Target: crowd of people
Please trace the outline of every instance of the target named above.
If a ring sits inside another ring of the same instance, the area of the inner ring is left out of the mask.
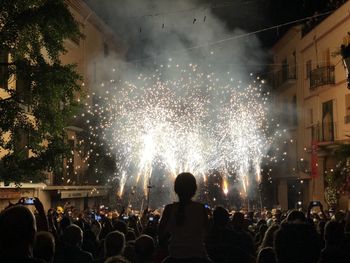
[[[211,209],[198,202],[192,200],[197,190],[195,177],[190,172],[177,175],[174,186],[179,201],[166,206],[161,214],[147,208],[139,215],[127,210],[112,212],[101,206],[99,211],[85,211],[77,215],[68,209],[60,211],[51,209],[46,213],[39,199],[33,198],[34,214],[25,204],[25,199],[21,199],[17,204],[9,206],[0,213],[0,262],[44,262],[48,263],[93,262],[103,263],[132,262],[140,263],[161,262],[167,263],[178,262],[213,262],[306,263],[350,262],[350,213],[339,211],[333,214],[327,213],[319,202],[311,202],[308,211],[294,210],[283,212],[278,210],[270,211],[242,212],[238,211],[231,213],[220,205]],[[313,207],[317,207],[319,213],[312,213]]]

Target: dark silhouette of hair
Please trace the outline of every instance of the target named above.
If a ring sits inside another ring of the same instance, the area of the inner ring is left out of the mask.
[[[193,196],[195,195],[197,188],[196,180],[194,176],[190,173],[180,173],[175,180],[174,187],[175,193],[178,195],[179,199],[179,207],[177,211],[176,218],[176,223],[177,225],[181,225],[184,223],[185,219],[185,209],[186,205],[190,202]]]
[[[127,235],[125,237],[127,242],[128,241],[132,241],[136,239],[136,235],[134,230],[130,230],[129,228]]]
[[[4,210],[0,214],[0,254],[3,256],[11,256],[12,259],[19,258],[26,258],[32,256],[32,250],[34,243],[36,231],[36,222],[33,213],[26,207],[17,205]]]
[[[240,212],[235,212],[232,219],[232,223],[233,227],[239,229],[243,229],[244,227],[244,214]]]
[[[335,221],[328,221],[325,227],[324,238],[326,242],[326,245],[340,245],[344,240],[345,239],[344,226],[343,224]]]
[[[108,257],[120,255],[122,254],[125,248],[125,237],[123,233],[119,231],[114,231],[107,234],[107,235],[105,239],[105,256]]]
[[[326,222],[327,221],[322,220],[320,222],[319,220],[317,227],[318,231],[322,238],[323,236],[324,238],[324,233]]]
[[[60,228],[62,232],[63,233],[66,228],[70,225],[72,224],[72,223],[69,217],[65,216],[64,216],[60,222]]]
[[[137,262],[143,262],[141,261],[150,262],[151,259],[152,260],[155,250],[155,244],[153,238],[147,235],[141,235],[140,237],[136,239],[135,244],[135,251]]]
[[[34,247],[33,251],[34,257],[38,259],[43,260],[46,262],[52,262],[54,256],[55,250],[55,243],[54,236],[49,232],[45,231],[41,231],[36,234],[36,238]]]
[[[125,222],[121,220],[117,220],[113,222],[113,226],[114,230],[116,230],[124,234],[124,236],[126,236],[128,231],[128,227],[126,223],[127,222]]]
[[[267,229],[265,233],[261,244],[259,250],[260,250],[266,247],[272,247],[273,245],[274,236],[275,232],[279,229],[279,225],[277,224],[273,224]]]
[[[312,226],[303,223],[299,224],[289,223],[284,223],[279,230],[275,233],[274,246],[277,258],[277,262],[282,263],[316,263],[320,255],[321,247],[321,240]]]
[[[74,224],[71,224],[65,229],[63,235],[63,239],[64,243],[70,246],[79,246],[82,244],[83,236],[83,232],[80,227]]]
[[[229,215],[228,211],[224,208],[220,206],[218,206],[214,209],[213,214],[213,221],[215,225],[219,225],[223,227],[224,227],[228,224],[229,220]]]
[[[298,221],[301,222],[306,222],[306,218],[303,212],[296,210],[292,210],[292,211],[288,213],[287,218],[287,222],[291,223],[294,222]]]
[[[264,238],[266,232],[268,228],[269,227],[265,224],[260,224],[259,227],[258,232],[257,232],[255,237],[255,241],[258,245],[262,245],[261,244]]]
[[[275,252],[272,247],[265,247],[259,251],[258,256],[256,262],[259,263],[275,263],[276,261],[276,257]]]

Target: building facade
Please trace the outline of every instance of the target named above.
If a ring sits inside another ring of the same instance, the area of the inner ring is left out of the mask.
[[[319,21],[311,28],[309,23],[305,23],[309,26],[296,26],[290,29],[272,48],[274,61],[270,83],[273,87],[276,102],[281,112],[280,116],[282,124],[287,128],[290,141],[287,146],[288,156],[286,163],[274,172],[274,177],[277,193],[277,201],[283,209],[297,208],[299,206],[307,207],[308,203],[313,200],[321,201],[326,206],[325,189],[327,185],[325,178],[326,174],[333,172],[337,162],[334,153],[340,144],[349,143],[350,127],[350,92],[347,86],[347,71],[344,66],[343,60],[340,54],[340,48],[349,31],[350,15],[349,17],[350,2],[345,0],[345,3],[324,19]],[[339,208],[349,209],[350,204],[349,199],[345,194],[339,197]]]
[[[39,184],[24,183],[19,190],[14,184],[4,186],[4,182],[0,182],[0,209],[8,205],[8,202],[17,202],[20,197],[39,197],[43,203],[45,208],[54,207],[58,205],[63,205],[68,202],[81,209],[88,206],[90,207],[101,204],[107,198],[110,191],[109,187],[98,184],[98,181],[93,183],[87,181],[85,177],[87,166],[78,150],[78,133],[82,131],[82,127],[77,124],[72,122],[72,124],[66,127],[68,142],[74,152],[72,158],[63,161],[63,170],[64,176],[61,178],[55,178],[52,174],[48,173],[46,182]],[[63,64],[77,64],[76,70],[82,78],[82,94],[93,94],[104,75],[103,68],[100,64],[105,59],[111,60],[122,57],[125,53],[125,50],[117,36],[91,8],[81,0],[67,0],[66,2],[72,14],[78,23],[84,38],[70,39],[65,40],[65,47],[67,52],[60,57]],[[92,103],[93,96],[84,97],[86,105]],[[18,81],[14,80],[8,80],[8,85],[12,85],[15,89]],[[0,97],[5,98],[8,96],[0,86]],[[4,150],[0,148],[0,158],[6,154]],[[76,99],[80,99],[78,93]]]

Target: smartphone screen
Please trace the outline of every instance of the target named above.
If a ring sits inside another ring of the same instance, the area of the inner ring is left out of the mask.
[[[34,198],[25,198],[24,203],[24,205],[33,205],[34,203]]]

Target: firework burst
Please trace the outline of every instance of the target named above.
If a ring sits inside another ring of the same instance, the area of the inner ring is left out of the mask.
[[[134,186],[139,185],[146,191],[149,180],[153,173],[155,167],[162,167],[165,176],[171,180],[179,173],[184,171],[191,172],[205,180],[210,170],[226,171],[224,176],[223,191],[227,194],[229,189],[227,177],[231,175],[227,171],[234,171],[240,178],[242,187],[246,193],[249,186],[249,178],[253,173],[260,182],[260,163],[266,152],[271,140],[267,135],[268,122],[267,113],[267,106],[268,94],[262,91],[262,81],[251,76],[251,83],[245,84],[239,80],[235,80],[231,72],[215,73],[210,65],[202,67],[195,64],[181,65],[169,60],[167,65],[161,65],[152,72],[139,74],[127,80],[113,81],[103,87],[104,94],[99,96],[99,102],[88,107],[88,116],[97,116],[99,120],[98,126],[90,126],[91,137],[98,136],[104,139],[107,146],[108,151],[116,157],[118,172],[115,177],[119,180],[119,195],[122,195],[126,185]]]

